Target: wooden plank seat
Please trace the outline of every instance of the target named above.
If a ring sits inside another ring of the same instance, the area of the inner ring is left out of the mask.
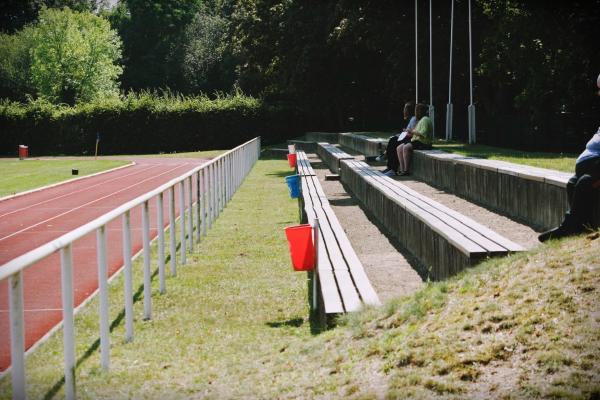
[[[388,139],[376,138],[371,137],[354,133],[340,133],[338,136],[338,143],[341,145],[353,150],[366,156],[377,156],[384,152],[387,145]]]
[[[324,142],[318,142],[317,145],[317,155],[327,164],[331,171],[335,173],[339,173],[340,161],[346,159],[354,159],[354,156],[348,154],[338,147],[332,144]]]
[[[384,175],[363,162],[354,160],[342,160],[341,165],[341,180],[372,213],[378,221],[402,243],[404,247],[417,257],[433,279],[443,279],[453,275],[489,256],[504,255],[512,252],[523,251],[523,247],[510,241],[488,228]]]
[[[470,200],[515,218],[540,229],[549,229],[560,224],[568,207],[566,188],[567,183],[572,174],[558,171],[496,160],[490,160],[447,153],[439,150],[414,151],[413,164],[413,175],[419,179]],[[594,216],[597,225],[600,225],[600,194],[597,199]]]
[[[304,212],[303,222],[312,222],[316,216],[319,220],[319,224],[317,283],[318,305],[317,310],[322,322],[327,323],[333,320],[333,316],[343,313],[358,311],[365,305],[379,305],[380,301],[367,276],[364,269],[334,212],[331,208],[326,196],[309,162],[305,152],[297,151],[297,161],[298,173],[301,177],[302,192],[301,207]]]

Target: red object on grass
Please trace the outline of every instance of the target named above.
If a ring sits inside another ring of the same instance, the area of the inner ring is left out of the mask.
[[[313,271],[315,264],[315,254],[313,242],[313,233],[311,225],[307,224],[295,226],[285,228],[285,231],[289,246],[293,266],[296,271]]]
[[[293,154],[288,154],[287,156],[290,167],[295,168],[296,166],[297,157],[295,153]]]
[[[24,159],[28,157],[28,146],[23,145],[19,145],[18,153],[19,155],[19,159],[23,160]]]

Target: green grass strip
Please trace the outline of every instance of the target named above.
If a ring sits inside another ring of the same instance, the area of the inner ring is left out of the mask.
[[[568,172],[574,172],[575,166],[576,155],[572,154],[542,152],[528,152],[510,149],[477,144],[472,145],[455,142],[443,142],[439,141],[434,144],[434,148],[471,157],[499,160],[514,163]]]
[[[71,179],[76,177],[72,175],[72,169],[79,169],[78,177],[92,174],[127,164],[129,161],[119,160],[98,160],[58,159],[32,159],[28,160],[0,159],[0,169],[2,173],[0,176],[0,197],[1,197],[36,188]]]
[[[205,393],[212,382],[227,376],[239,376],[258,359],[276,349],[285,349],[290,343],[312,337],[308,314],[306,274],[292,272],[283,227],[298,224],[298,202],[289,198],[284,176],[292,174],[285,160],[259,161],[207,235],[188,259],[188,264],[179,267],[177,277],[167,276],[167,293],[161,296],[158,291],[158,278],[153,279],[153,320],[143,321],[141,256],[134,265],[134,288],[138,288],[138,299],[135,304],[135,337],[132,343],[124,343],[123,298],[123,280],[120,274],[110,285],[110,314],[113,325],[111,336],[111,370],[107,372],[101,371],[98,346],[98,302],[96,298],[76,316],[76,353],[79,363],[76,373],[78,398],[137,398],[185,397],[192,393]],[[62,334],[62,329],[28,357],[26,362],[28,398],[64,397]],[[10,377],[5,377],[0,383],[0,398],[11,398]],[[244,391],[231,380],[231,391]]]

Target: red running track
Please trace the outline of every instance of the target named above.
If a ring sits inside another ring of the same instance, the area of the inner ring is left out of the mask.
[[[67,183],[10,199],[0,201],[0,268],[7,262],[76,228],[153,189],[207,161],[206,159],[194,159],[160,158],[150,159],[136,158],[133,166]],[[60,273],[60,255],[56,253],[26,269],[24,273],[25,345],[27,350],[62,320],[61,280]],[[98,288],[95,231],[73,243],[73,278],[75,306],[79,305]],[[8,284],[5,280],[0,283],[0,372],[10,367],[10,335],[8,305]],[[118,218],[107,225],[107,258],[110,277],[123,265],[122,250],[122,219]],[[136,207],[131,213],[132,239],[132,250],[134,255],[142,248],[141,207]],[[157,235],[156,201],[150,201],[150,225],[152,239]],[[165,195],[165,222],[168,223],[167,200]],[[179,190],[175,190],[177,210]]]

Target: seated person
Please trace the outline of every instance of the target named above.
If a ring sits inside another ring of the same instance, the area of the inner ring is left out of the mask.
[[[566,190],[570,209],[565,215],[563,222],[558,227],[543,233],[537,238],[542,242],[552,239],[556,239],[577,234],[592,228],[592,218],[594,194],[594,188],[600,188],[600,127],[598,130],[587,143],[585,149],[579,156],[576,161],[575,174],[568,181]],[[600,74],[597,79],[597,87],[600,89]],[[599,89],[598,94],[600,97],[600,91]]]
[[[427,115],[428,107],[424,104],[420,103],[415,106],[415,115],[418,122],[415,128],[409,130],[407,133],[410,138],[410,142],[397,146],[397,152],[399,163],[399,168],[396,173],[401,176],[405,176],[410,174],[410,167],[412,156],[412,152],[414,149],[418,150],[431,149],[433,126],[431,119]]]
[[[408,142],[410,140],[405,133],[416,126],[417,121],[414,115],[414,103],[409,101],[405,104],[403,112],[404,120],[409,120],[408,124],[402,132],[391,137],[388,142],[385,153],[377,157],[377,161],[382,161],[385,157],[387,160],[387,168],[382,171],[384,173],[391,171],[395,172],[398,168],[398,161],[396,149],[399,144]]]

